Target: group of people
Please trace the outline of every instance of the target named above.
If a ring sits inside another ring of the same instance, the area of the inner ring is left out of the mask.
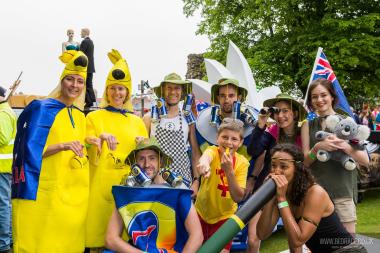
[[[361,111],[354,114],[355,117],[357,117],[357,123],[360,124],[366,125],[371,129],[375,130],[376,131],[380,131],[380,104],[378,101],[378,103],[371,111],[371,107],[367,104],[363,104]]]
[[[195,120],[190,120],[180,103],[188,94],[192,94],[191,82],[184,80],[175,73],[168,74],[155,90],[156,95],[163,100],[167,112],[164,116],[156,118],[147,116],[142,119],[132,113],[131,95],[132,89],[131,76],[127,62],[116,49],[107,54],[113,65],[106,78],[104,91],[99,110],[83,115],[85,93],[87,82],[89,60],[83,52],[67,48],[60,57],[65,66],[58,85],[49,95],[47,99],[35,100],[25,108],[17,121],[17,136],[15,129],[16,120],[8,105],[0,102],[0,144],[1,180],[8,183],[8,204],[10,183],[12,187],[12,198],[13,252],[82,252],[87,248],[92,252],[101,252],[106,247],[117,252],[147,252],[134,244],[134,240],[125,241],[122,234],[125,227],[124,213],[116,208],[111,190],[113,185],[118,185],[136,163],[155,185],[167,186],[160,173],[161,168],[169,168],[190,182],[193,201],[188,197],[189,210],[180,220],[186,231],[185,240],[179,249],[168,243],[166,251],[194,252],[220,228],[222,224],[236,212],[239,203],[248,198],[270,177],[276,182],[277,193],[249,223],[249,252],[259,252],[260,242],[270,235],[278,219],[282,218],[292,252],[299,252],[304,243],[314,252],[365,252],[364,248],[356,243],[354,239],[356,216],[355,208],[356,172],[347,170],[337,161],[320,162],[315,158],[319,149],[330,151],[341,150],[352,157],[363,166],[368,166],[368,154],[363,150],[357,149],[333,135],[322,141],[316,141],[315,133],[326,128],[326,116],[336,114],[334,109],[337,99],[331,81],[317,78],[310,86],[307,100],[309,109],[317,113],[319,117],[306,122],[306,109],[291,96],[283,93],[272,99],[266,100],[255,125],[244,124],[236,115],[236,105],[245,101],[248,91],[240,86],[238,80],[223,78],[211,88],[211,97],[214,104],[219,106],[217,124],[209,125],[210,118],[214,116],[211,107],[199,113],[192,109]],[[10,214],[6,223],[1,222],[1,236],[8,237],[4,244],[0,244],[0,251],[8,252],[10,245]],[[321,238],[341,238],[335,243],[321,243]],[[221,252],[229,252],[232,242],[228,242]],[[4,209],[10,210],[9,203]],[[3,118],[9,119],[5,125]]]
[[[252,152],[260,153],[260,149],[255,147],[262,145],[270,155],[267,163],[269,175],[277,184],[277,194],[263,209],[257,223],[256,231],[258,238],[263,239],[267,238],[277,219],[281,215],[288,238],[289,248],[297,252],[304,243],[314,252],[366,252],[362,245],[357,245],[354,239],[356,219],[357,221],[355,202],[357,183],[357,177],[356,170],[346,170],[339,162],[332,160],[322,162],[316,159],[318,150],[336,151],[340,150],[354,158],[361,165],[368,166],[369,160],[365,150],[354,148],[346,142],[333,135],[322,141],[318,141],[315,136],[315,132],[326,129],[326,116],[337,114],[334,109],[338,101],[331,82],[325,79],[317,79],[310,84],[307,100],[308,108],[319,114],[317,118],[299,124],[298,121],[303,119],[305,112],[301,105],[289,97],[285,99],[279,99],[275,105],[279,108],[279,115],[274,117],[277,123],[261,135],[261,141],[252,140]],[[322,243],[324,238],[336,238],[337,244],[331,243]],[[257,131],[262,131],[262,116],[257,126]],[[278,132],[272,130],[277,124],[280,129]],[[273,148],[271,150],[267,148],[271,144]],[[274,141],[279,145],[273,146]],[[279,133],[277,138],[275,133]]]

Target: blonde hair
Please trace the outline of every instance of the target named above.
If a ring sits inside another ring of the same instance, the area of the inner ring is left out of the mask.
[[[218,129],[218,133],[217,131],[218,136],[225,130],[230,130],[239,133],[239,134],[242,140],[244,137],[244,124],[241,120],[230,118],[224,118]]]
[[[86,35],[89,36],[90,34],[90,30],[87,28],[82,28],[81,31],[82,32]]]

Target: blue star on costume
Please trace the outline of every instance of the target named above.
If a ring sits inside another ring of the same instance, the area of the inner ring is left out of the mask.
[[[48,98],[50,99],[39,100],[35,100],[25,108],[18,119],[17,128],[17,133],[14,144],[12,172],[13,179],[12,182],[12,198],[23,199],[36,200],[37,192],[39,183],[39,179],[42,161],[43,150],[51,127],[59,111],[66,107],[66,105],[54,99]]]

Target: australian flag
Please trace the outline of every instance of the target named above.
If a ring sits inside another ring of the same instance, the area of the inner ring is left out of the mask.
[[[328,60],[327,59],[326,55],[324,53],[322,48],[319,48],[317,54],[315,62],[311,76],[309,85],[312,81],[313,81],[319,78],[323,78],[327,79],[331,81],[335,90],[338,100],[337,109],[339,109],[350,115],[352,118],[354,117],[347,100],[341,87]],[[307,99],[307,95],[306,93],[306,97]]]
[[[184,225],[191,206],[191,190],[167,187],[158,185],[157,186],[145,188],[141,187],[113,186],[112,191],[115,201],[116,206],[124,222],[129,243],[143,251],[155,253],[163,253],[182,252],[184,246],[188,238],[188,235]]]
[[[198,113],[207,108],[211,105],[210,104],[204,101],[200,100],[196,100],[196,103],[195,101],[197,110]]]

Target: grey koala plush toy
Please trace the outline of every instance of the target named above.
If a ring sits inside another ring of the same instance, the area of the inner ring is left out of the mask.
[[[331,115],[326,118],[326,128],[331,132],[320,131],[316,132],[315,136],[318,141],[321,141],[327,138],[329,135],[334,134],[340,139],[346,140],[351,145],[356,145],[363,146],[364,141],[369,137],[370,133],[370,129],[366,126],[362,125],[358,125],[351,117],[343,118],[337,115]],[[338,150],[330,152],[319,149],[316,156],[319,161],[325,162],[331,159],[337,161],[339,161],[346,170],[354,170],[356,167],[356,163],[354,159],[341,150]]]

